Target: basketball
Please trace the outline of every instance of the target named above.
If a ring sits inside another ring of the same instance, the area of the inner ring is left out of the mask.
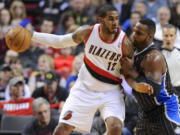
[[[26,50],[30,47],[32,35],[32,33],[28,30],[20,26],[16,26],[14,27],[9,29],[5,36],[5,40],[8,47],[10,49],[17,52],[22,52]]]

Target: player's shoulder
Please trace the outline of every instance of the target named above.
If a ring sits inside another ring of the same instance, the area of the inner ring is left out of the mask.
[[[85,25],[84,25],[80,27],[73,33],[73,38],[75,42],[80,43],[83,41],[85,41],[89,35],[91,31],[93,26]]]
[[[82,25],[84,26],[81,26],[76,30],[80,32],[88,33],[92,30],[93,26],[87,25]]]
[[[163,55],[160,51],[156,50],[151,50],[150,52],[145,55],[145,57],[144,57],[146,62],[152,63],[153,61],[153,63],[156,62],[164,61]]]

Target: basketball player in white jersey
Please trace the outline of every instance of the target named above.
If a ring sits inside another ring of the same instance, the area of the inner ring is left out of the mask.
[[[54,132],[54,135],[68,135],[74,130],[84,133],[89,133],[91,128],[92,123],[95,112],[99,109],[107,127],[107,135],[121,135],[122,126],[125,116],[125,110],[124,97],[122,89],[120,86],[122,80],[119,72],[121,67],[119,61],[125,51],[128,56],[131,57],[133,56],[133,48],[131,43],[128,39],[123,31],[119,27],[119,19],[118,12],[115,8],[110,5],[106,5],[99,10],[99,20],[100,24],[96,24],[93,26],[83,26],[81,27],[73,33],[59,36],[60,35],[56,35],[34,32],[33,35],[32,40],[55,48],[61,48],[66,47],[75,46],[82,42],[86,43],[85,44],[85,50],[84,63],[81,68],[76,82],[72,88],[69,96],[65,104],[61,113],[59,123],[57,127]],[[140,91],[150,86],[138,84],[136,88]]]
[[[180,71],[179,73],[180,65],[180,51],[176,48],[174,47],[174,43],[177,37],[177,32],[176,27],[170,24],[168,24],[163,27],[163,41],[162,52],[166,59],[169,69],[169,71],[171,79],[172,84],[177,91],[178,93],[179,96],[180,94]]]

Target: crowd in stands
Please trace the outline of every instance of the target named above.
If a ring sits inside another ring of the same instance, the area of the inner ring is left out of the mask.
[[[177,66],[176,68],[170,67],[174,70],[180,69],[180,43],[180,0],[2,0],[0,3],[0,110],[1,118],[3,115],[18,116],[34,116],[31,122],[24,123],[25,127],[21,130],[23,135],[51,135],[58,122],[59,115],[71,89],[78,76],[78,73],[83,62],[83,52],[84,44],[82,43],[76,47],[57,49],[37,44],[39,43],[32,42],[30,47],[26,52],[18,53],[8,49],[5,42],[5,33],[13,26],[19,25],[30,30],[61,35],[74,32],[79,27],[82,25],[92,25],[98,22],[98,8],[105,4],[112,4],[119,11],[119,25],[124,32],[130,37],[137,22],[141,19],[146,18],[152,19],[156,24],[156,31],[154,41],[163,52],[168,60],[171,54],[174,54],[173,48],[176,48],[176,55],[172,56],[176,64],[172,65]],[[137,108],[135,99],[128,91],[126,102],[126,118],[123,130],[123,135],[135,135],[135,125],[137,113]],[[87,135],[103,135],[106,131],[106,127],[98,111],[95,116],[91,132]],[[165,35],[163,35],[163,27],[168,24],[172,24],[176,29],[174,41],[171,47],[167,53],[168,47],[164,45],[165,43]],[[176,74],[176,78],[171,80],[175,80],[179,82],[174,85],[178,90],[180,94],[180,78],[179,74],[173,73],[172,74]],[[72,135],[81,135],[81,134],[73,131]],[[128,89],[126,85],[124,90]],[[172,71],[170,68],[170,74]]]

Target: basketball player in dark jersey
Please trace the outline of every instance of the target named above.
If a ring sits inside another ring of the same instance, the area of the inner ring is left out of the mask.
[[[136,49],[136,55],[132,58],[126,57],[126,51],[124,51],[124,56],[121,60],[122,71],[128,84],[133,88],[133,93],[137,100],[138,104],[138,119],[136,127],[136,135],[175,135],[174,130],[175,126],[180,124],[179,106],[179,102],[178,98],[175,93],[176,93],[175,89],[172,86],[166,61],[161,52],[157,49],[153,43],[153,41],[155,30],[155,25],[153,21],[149,19],[145,19],[136,24],[135,30],[132,35],[132,41]],[[145,83],[150,84],[149,90],[145,91],[137,92],[135,87],[136,87],[135,83]]]

